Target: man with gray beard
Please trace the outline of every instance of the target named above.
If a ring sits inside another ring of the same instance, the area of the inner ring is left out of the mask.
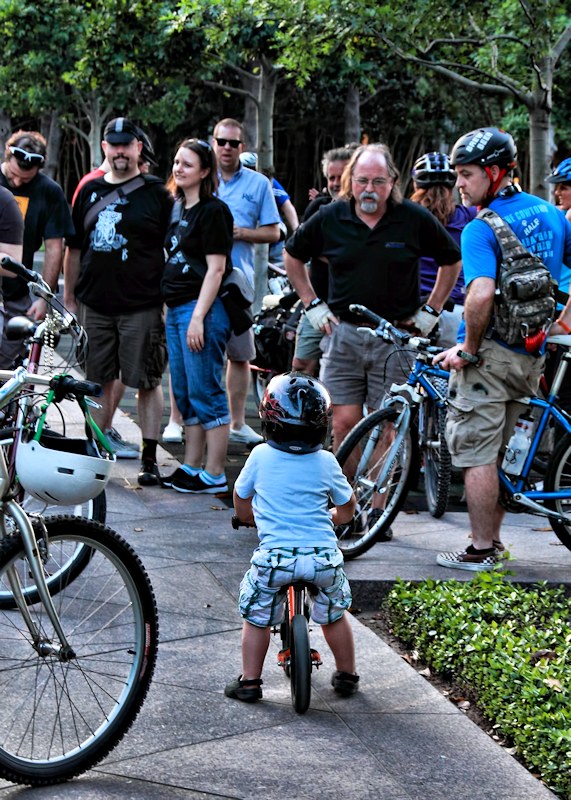
[[[330,337],[322,363],[320,377],[331,394],[333,402],[333,442],[336,451],[345,436],[362,417],[364,403],[371,409],[377,408],[387,389],[395,379],[402,383],[403,367],[395,346],[358,329],[368,324],[348,310],[351,303],[363,304],[398,327],[427,335],[437,323],[439,315],[455,283],[461,267],[460,252],[455,242],[431,213],[419,205],[403,199],[398,184],[399,174],[386,145],[372,144],[357,148],[343,174],[339,200],[322,208],[298,229],[286,243],[284,259],[289,278],[300,297],[310,324]],[[420,256],[431,256],[440,266],[435,285],[426,303],[421,305],[418,264]],[[329,272],[328,298],[319,298],[311,284],[305,263],[310,259],[318,259]]]

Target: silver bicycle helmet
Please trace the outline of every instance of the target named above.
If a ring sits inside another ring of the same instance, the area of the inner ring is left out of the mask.
[[[100,455],[92,442],[80,439],[72,439],[49,432],[44,432],[39,440],[19,441],[16,457],[16,471],[19,482],[26,491],[38,500],[52,504],[71,505],[80,504],[96,497],[103,491],[109,479],[115,456]]]
[[[423,188],[436,185],[443,185],[451,188],[455,185],[457,176],[450,164],[449,158],[446,154],[438,152],[430,152],[423,155],[417,159],[412,170],[412,177],[414,181],[418,186]]]

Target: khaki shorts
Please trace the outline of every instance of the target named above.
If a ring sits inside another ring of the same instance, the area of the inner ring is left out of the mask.
[[[314,329],[304,314],[302,314],[297,330],[294,357],[303,360],[312,360],[319,361],[322,354],[320,343],[323,338],[323,333],[319,330]]]
[[[321,379],[331,395],[333,404],[338,405],[355,405],[362,406],[365,402],[368,408],[378,408],[386,393],[393,382],[401,384],[405,382],[414,358],[414,354],[373,335],[367,330],[361,331],[351,323],[342,322],[334,328],[321,363]]]
[[[491,340],[485,340],[479,351],[483,363],[478,367],[470,365],[458,372],[452,372],[449,384],[449,404],[447,413],[446,438],[454,466],[462,468],[495,464],[503,446],[509,440],[518,417],[524,407],[518,400],[536,394],[545,359],[517,353]]]
[[[80,308],[79,318],[88,335],[88,351],[85,365],[86,379],[105,384],[119,378],[127,386],[144,390],[152,390],[161,384],[163,373],[167,363],[167,352],[162,307],[158,307],[114,316],[103,315],[82,304]]]

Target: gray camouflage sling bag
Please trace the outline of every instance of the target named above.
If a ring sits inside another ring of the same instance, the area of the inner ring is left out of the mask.
[[[529,353],[535,353],[541,348],[555,313],[556,306],[555,293],[558,285],[541,259],[526,249],[508,224],[497,213],[490,209],[483,209],[477,214],[477,219],[482,219],[492,228],[501,249],[501,262],[497,269],[493,324],[493,331],[501,340],[510,345],[524,347]]]

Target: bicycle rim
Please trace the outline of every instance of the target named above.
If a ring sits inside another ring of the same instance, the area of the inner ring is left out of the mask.
[[[75,654],[67,663],[54,654],[41,656],[37,651],[19,609],[0,610],[0,637],[3,643],[0,654],[0,776],[16,783],[43,785],[64,781],[88,769],[101,760],[120,740],[135,719],[148,690],[155,664],[158,638],[158,625],[153,591],[143,566],[132,548],[115,532],[96,523],[71,517],[61,517],[50,521],[50,547],[61,561],[81,544],[92,550],[92,557],[78,579],[60,587],[53,600],[62,627]],[[15,567],[20,575],[29,570],[19,537],[10,537],[0,544],[0,585],[6,587],[10,568]],[[42,603],[30,603],[26,607],[44,639],[57,645],[57,638]]]
[[[308,622],[305,616],[301,614],[297,614],[292,617],[290,646],[291,652],[291,691],[293,707],[297,713],[301,714],[306,712],[310,705],[311,691],[311,657]]]
[[[27,514],[38,513],[45,515],[44,520],[49,531],[50,520],[57,514],[59,516],[71,514],[104,523],[106,516],[106,498],[104,491],[99,496],[80,505],[69,507],[69,512],[58,506],[47,506],[26,493],[22,505]],[[50,591],[55,592],[59,591],[59,587],[72,581],[78,576],[88,563],[92,554],[89,548],[82,544],[78,544],[76,550],[67,552],[65,561],[61,563],[55,558],[57,554],[53,553],[50,562],[46,564],[44,572]],[[29,602],[37,602],[38,597],[36,588],[28,573],[19,576],[23,592]],[[0,585],[0,608],[14,608],[14,600],[11,592],[4,587]]]
[[[571,487],[571,436],[566,433],[556,446],[552,456],[550,459],[545,477],[545,489],[550,492],[569,491]],[[571,526],[550,517],[551,526],[559,540],[571,551]],[[571,517],[571,499],[545,500],[546,507],[561,514]]]
[[[424,459],[424,474],[425,490],[429,512],[436,518],[440,518],[445,512],[448,504],[452,468],[451,457],[445,440],[446,416],[446,409],[428,398],[425,403],[424,426],[422,448]],[[446,396],[447,390],[446,380],[435,378],[434,382],[437,389]]]
[[[399,412],[391,407],[374,412],[362,419],[345,438],[336,454],[338,460],[349,480],[357,498],[357,510],[351,523],[336,527],[338,545],[347,561],[365,552],[387,531],[406,498],[411,467],[417,442],[408,428],[402,441],[386,445],[394,433],[394,424]],[[385,480],[379,483],[379,475],[386,474]]]

